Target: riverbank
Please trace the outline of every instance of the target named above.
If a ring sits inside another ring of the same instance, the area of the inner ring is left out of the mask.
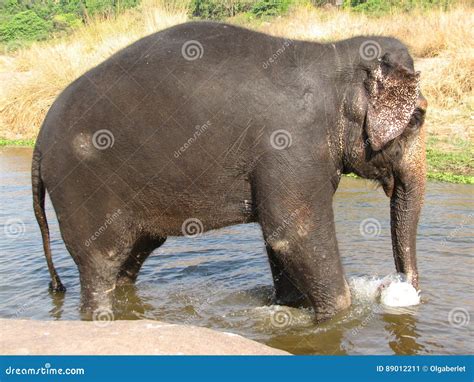
[[[200,327],[185,325],[178,325],[149,320],[109,321],[48,321],[0,319],[0,325],[2,332],[0,336],[0,353],[6,355],[162,355],[290,355],[290,353],[261,344],[232,333],[222,332]]]

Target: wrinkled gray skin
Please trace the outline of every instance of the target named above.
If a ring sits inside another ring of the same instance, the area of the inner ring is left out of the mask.
[[[275,285],[276,301],[283,304],[298,305],[306,301],[313,306],[318,321],[327,319],[350,306],[351,297],[343,272],[336,239],[332,202],[342,174],[352,172],[380,183],[390,198],[393,251],[396,266],[417,288],[416,233],[425,180],[424,136],[422,127],[426,104],[418,89],[418,73],[414,73],[413,62],[404,45],[396,39],[381,37],[358,37],[332,44],[285,40],[223,24],[201,22],[182,24],[144,38],[119,52],[75,81],[57,98],[46,117],[35,148],[32,169],[34,208],[42,233],[54,291],[65,290],[52,264],[44,205],[45,188],[49,194],[58,218],[62,237],[80,272],[83,308],[86,312],[109,305],[116,285],[134,282],[145,259],[171,235],[196,232],[186,219],[198,219],[204,231],[239,223],[258,222],[262,228]],[[368,41],[381,47],[378,58],[361,56],[361,46]],[[198,41],[202,49],[194,42],[197,52],[186,46],[189,40]],[[111,134],[113,145],[104,138],[104,134]]]

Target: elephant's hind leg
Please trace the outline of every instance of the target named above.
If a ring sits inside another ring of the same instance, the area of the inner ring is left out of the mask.
[[[134,283],[143,264],[149,255],[166,241],[166,237],[164,238],[160,237],[154,238],[148,236],[144,236],[137,239],[137,240],[132,247],[130,252],[121,266],[117,278],[117,283],[118,285]]]
[[[107,248],[95,247],[94,249],[88,248],[86,254],[84,251],[77,257],[79,260],[78,264],[81,284],[81,308],[84,318],[94,319],[102,315],[112,314],[115,298],[115,291],[117,286],[127,284],[133,284],[137,277],[141,267],[146,259],[154,249],[164,243],[165,238],[152,238],[148,236],[140,236],[129,245],[117,244],[115,248]]]
[[[101,314],[100,312],[112,312],[114,291],[116,287],[116,282],[122,261],[116,251],[112,250],[106,251],[97,251],[81,251],[80,255],[75,257],[79,259],[78,266],[80,276],[81,290],[81,311],[85,319],[94,319],[94,314]]]

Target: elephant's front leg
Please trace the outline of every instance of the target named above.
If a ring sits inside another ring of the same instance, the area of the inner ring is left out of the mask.
[[[294,307],[308,306],[308,301],[306,297],[297,287],[291,276],[287,272],[284,265],[281,261],[279,254],[274,251],[270,244],[266,243],[266,249],[274,283],[275,295],[275,302],[278,304]]]
[[[274,276],[284,277],[283,283],[276,278],[277,296],[292,296],[295,291],[299,291],[309,300],[315,311],[317,321],[329,319],[337,313],[349,307],[351,303],[350,292],[343,271],[338,251],[332,207],[332,194],[328,195],[327,190],[321,190],[318,195],[299,198],[295,196],[285,195],[277,191],[262,201],[258,207],[259,211],[259,218],[267,245],[270,249],[269,254]],[[284,290],[286,284],[290,289]],[[275,272],[275,268],[279,268],[279,272]]]

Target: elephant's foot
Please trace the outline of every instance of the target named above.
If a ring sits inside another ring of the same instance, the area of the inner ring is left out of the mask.
[[[118,267],[107,263],[107,266],[93,267],[91,263],[88,267],[79,267],[80,272],[81,290],[81,315],[83,319],[90,320],[103,320],[105,316],[109,320],[113,319],[113,304],[116,286],[116,282],[118,273]]]
[[[315,311],[315,317],[317,322],[325,321],[331,319],[339,313],[344,311],[351,306],[351,296],[350,289],[345,279],[344,278],[342,288],[336,292],[332,291],[326,295],[322,294],[325,297],[323,301],[321,301],[320,296],[316,296],[311,299],[312,304]]]
[[[279,305],[284,305],[297,308],[300,307],[310,307],[311,305],[308,299],[304,294],[300,292],[284,271],[281,271],[279,275],[274,277],[274,285],[275,289],[274,298],[274,302]]]
[[[289,275],[284,269],[284,265],[269,244],[266,247],[273,278],[275,291],[274,298],[274,302],[279,305],[284,305],[292,307],[309,307],[310,304],[307,298],[297,287],[295,283],[291,279]]]
[[[85,320],[102,321],[106,320],[110,321],[114,319],[113,309],[113,305],[115,285],[108,290],[102,288],[98,289],[90,290],[91,288],[85,291],[82,291],[81,298],[81,318]]]
[[[305,308],[310,307],[311,305],[308,300],[304,295],[300,293],[296,294],[289,293],[283,293],[275,290],[275,295],[274,300],[275,304],[289,306],[289,307],[300,308],[304,307]]]

